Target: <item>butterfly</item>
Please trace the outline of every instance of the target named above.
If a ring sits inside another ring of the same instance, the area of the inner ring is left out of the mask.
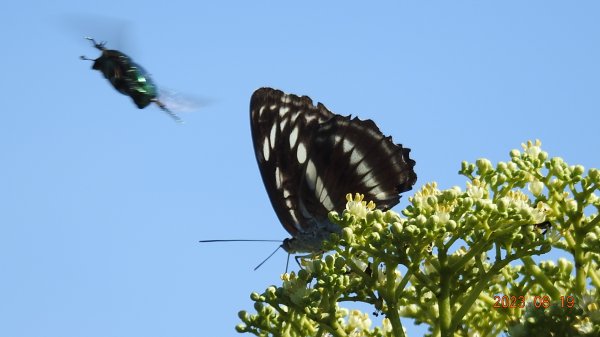
[[[345,209],[347,193],[360,193],[365,195],[365,200],[372,200],[378,209],[386,210],[396,205],[400,199],[400,193],[410,190],[416,181],[415,162],[409,157],[410,149],[394,143],[391,138],[384,136],[372,120],[361,120],[356,117],[338,115],[330,111],[321,103],[315,105],[309,97],[290,94],[271,88],[260,88],[253,93],[250,104],[251,131],[255,154],[261,175],[271,203],[282,225],[293,236],[284,240],[282,246],[289,254],[322,252],[321,243],[333,233],[339,233],[342,228],[328,220],[328,213]]]

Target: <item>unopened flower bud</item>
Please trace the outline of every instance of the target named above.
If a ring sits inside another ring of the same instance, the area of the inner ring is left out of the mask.
[[[392,227],[392,232],[394,235],[398,235],[402,233],[403,229],[404,229],[402,224],[398,222],[396,222],[392,224],[391,229]]]
[[[569,212],[575,212],[577,209],[577,205],[578,207],[577,201],[573,199],[569,199],[571,200],[566,200],[566,211]]]
[[[541,181],[535,180],[529,183],[529,189],[532,193],[533,195],[537,197],[541,195],[542,191],[543,191],[544,185]]]
[[[584,238],[584,242],[589,245],[592,246],[597,246],[598,242],[598,236],[593,232],[587,232]]]
[[[571,262],[564,258],[559,258],[558,262],[558,266],[560,271],[565,274],[570,275],[571,272],[573,268],[573,264]]]
[[[594,183],[599,184],[600,182],[600,170],[596,169],[597,168],[593,168],[589,170],[588,174]]]
[[[488,172],[492,170],[493,170],[492,164],[491,163],[488,159],[482,158],[481,158],[477,160],[476,163],[478,169],[478,173],[481,175],[483,175]]]
[[[342,229],[342,238],[348,243],[350,243],[354,241],[354,236],[353,231],[350,227],[346,227]]]

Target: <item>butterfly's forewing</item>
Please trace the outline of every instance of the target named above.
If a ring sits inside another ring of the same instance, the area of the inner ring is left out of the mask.
[[[331,210],[342,211],[346,203],[345,194],[357,192],[365,194],[365,200],[373,200],[379,209],[389,209],[399,202],[399,193],[409,190],[417,179],[413,169],[414,161],[409,158],[409,150],[393,143],[390,137],[385,137],[371,120],[364,121],[334,114],[319,103],[316,107],[307,96],[300,97],[269,88],[261,88],[254,93],[251,100],[251,126],[255,152],[263,180],[274,209],[284,227],[295,239],[284,241],[284,248],[290,252],[303,251],[307,252],[318,251],[321,243],[330,233],[339,231],[339,227],[329,221],[327,215]]]
[[[303,171],[306,167],[310,149],[310,143],[306,140],[319,129],[320,124],[330,119],[334,115],[321,105],[316,108],[308,97],[300,97],[292,95],[286,95],[281,91],[268,88],[262,88],[255,91],[252,97],[250,106],[252,135],[255,152],[261,175],[273,207],[280,221],[288,232],[294,236],[303,229],[302,224],[306,222],[300,208],[300,185],[304,179]]]

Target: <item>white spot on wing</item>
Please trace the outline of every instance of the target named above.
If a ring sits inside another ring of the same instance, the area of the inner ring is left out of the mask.
[[[263,142],[263,156],[266,162],[267,161],[269,160],[270,152],[268,140],[268,138],[265,138]]]
[[[291,115],[291,124],[294,124],[297,118],[300,114],[302,111],[298,110],[300,111],[293,112]]]
[[[329,194],[323,183],[322,179],[318,176],[317,175],[316,182],[315,191],[315,195],[323,206],[330,211],[333,210],[333,205],[330,198],[329,199]]]
[[[382,195],[387,195],[383,189],[379,186],[377,186],[375,187],[370,189],[369,192],[370,194],[375,195],[379,195],[384,194]]]
[[[306,167],[306,171],[305,176],[306,174],[306,179],[310,189],[313,190],[315,189],[315,184],[317,176],[316,168],[312,160],[309,160]]]
[[[280,124],[280,129],[283,133],[285,131],[285,127],[287,126],[288,119],[283,119]]]
[[[275,174],[276,187],[279,189],[280,187],[281,189],[281,178],[280,171],[279,167],[276,167]]]
[[[299,132],[298,126],[295,126],[289,136],[290,148],[294,148],[297,140],[298,134],[298,130]]]
[[[334,206],[328,194],[327,195],[326,193],[325,198],[322,202],[323,206],[329,211],[332,211],[334,207]]]
[[[314,116],[307,115],[305,118],[307,124],[308,124],[314,120],[317,120],[317,118],[318,117]]]
[[[282,118],[287,114],[290,109],[289,107],[281,107],[279,110],[279,114]]]
[[[315,196],[318,198],[324,194],[327,194],[326,191],[323,191],[323,183],[320,177],[321,176],[317,176],[315,187]],[[319,200],[322,201],[322,199]],[[326,193],[323,193],[324,192]]]
[[[263,112],[266,107],[267,106],[262,106],[259,110],[259,118],[261,116]]]
[[[301,142],[300,142],[297,149],[297,158],[299,163],[302,164],[306,161],[307,153],[306,149],[303,143]]]
[[[286,189],[284,189],[283,194],[284,198],[286,198],[290,196],[290,192]]]
[[[377,178],[373,173],[373,171],[372,171],[367,174],[367,175],[363,177],[362,182],[367,188],[371,189],[374,187],[379,185],[379,182]]]
[[[349,139],[345,138],[342,143],[343,149],[343,150],[345,153],[349,153],[354,147],[354,145]]]
[[[278,106],[275,104],[274,104],[269,107],[271,111],[272,110],[276,110],[274,109]]]
[[[290,214],[292,218],[294,223],[293,224],[296,230],[300,232],[304,231],[303,230],[302,226],[299,221],[298,219],[297,212],[293,210],[290,213]]]
[[[285,103],[290,103],[291,101],[291,97],[288,95],[283,95],[281,99],[282,103],[287,104]]]
[[[383,200],[387,199],[388,195],[388,194],[384,192],[381,192],[375,195],[375,199],[379,200]]]
[[[362,175],[361,176],[366,174],[372,170],[373,169],[364,162],[366,161],[362,161],[357,167],[356,170],[358,175]]]
[[[272,127],[270,133],[270,140],[271,148],[274,148],[275,144],[276,137],[277,125],[275,122]]]
[[[359,162],[364,158],[364,155],[355,148],[350,157],[350,163],[351,165],[355,165]]]

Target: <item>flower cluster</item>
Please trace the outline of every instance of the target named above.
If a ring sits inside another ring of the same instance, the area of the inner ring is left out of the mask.
[[[580,294],[581,303],[600,303],[600,224],[599,209],[600,170],[591,169],[586,172],[581,165],[569,166],[559,157],[549,158],[538,140],[522,144],[523,150],[510,151],[510,161],[493,164],[485,158],[472,163],[463,162],[459,173],[468,179],[464,190],[458,187],[442,190],[434,182],[425,184],[409,199],[410,205],[402,211],[404,217],[392,211],[381,212],[361,195],[347,195],[346,210],[341,214],[331,213],[329,219],[343,228],[340,235],[333,235],[322,246],[328,254],[302,259],[303,268],[297,273],[283,274],[283,285],[252,296],[257,314],[239,313],[243,323],[236,329],[261,336],[405,336],[405,330],[399,318],[404,317],[429,326],[430,336],[476,336],[497,335],[509,328],[516,334],[523,332],[531,335],[546,323],[545,317],[565,317],[564,324],[583,336],[600,331],[597,306],[589,305],[571,316],[551,306],[534,314],[521,307],[494,309],[494,296],[498,294],[546,295],[554,301],[566,294]],[[372,306],[374,315],[383,317],[379,326],[373,327],[374,318],[368,314],[343,308],[343,302],[362,302]],[[557,248],[572,257],[537,263],[532,257],[546,253]]]

